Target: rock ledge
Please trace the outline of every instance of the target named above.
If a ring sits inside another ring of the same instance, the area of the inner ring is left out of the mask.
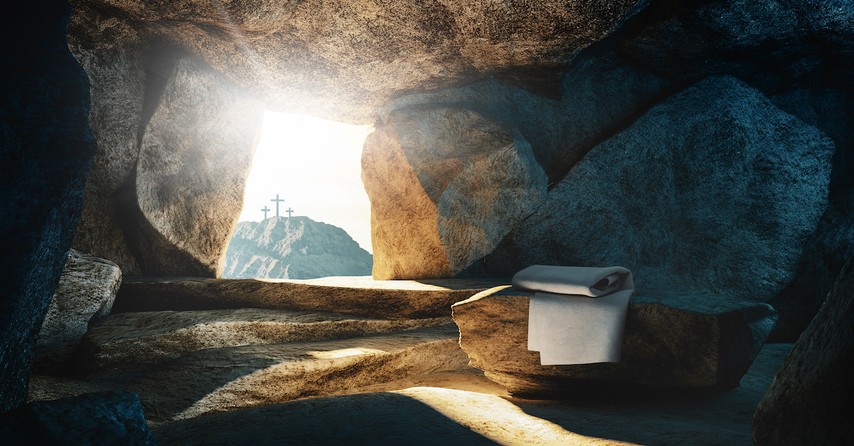
[[[460,344],[471,360],[469,364],[483,370],[488,378],[506,387],[511,394],[544,397],[562,396],[566,393],[587,389],[681,388],[702,391],[729,389],[736,386],[760,350],[776,321],[777,315],[771,306],[761,303],[734,303],[711,306],[700,296],[681,295],[658,298],[635,296],[630,301],[622,350],[622,362],[565,366],[540,366],[539,353],[526,350],[529,294],[503,286],[485,291],[452,306],[453,317],[461,332]]]

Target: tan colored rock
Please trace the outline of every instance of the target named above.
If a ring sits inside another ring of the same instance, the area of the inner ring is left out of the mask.
[[[127,17],[113,15],[86,2],[77,2],[69,35],[69,45],[89,75],[93,105],[89,119],[99,147],[86,186],[85,206],[73,246],[116,262],[129,274],[188,274],[213,277],[222,269],[221,259],[242,206],[242,196],[263,108],[243,91],[203,62],[153,38],[151,32]]]
[[[373,112],[397,93],[446,86],[519,67],[556,66],[567,62],[573,51],[607,35],[629,12],[637,0],[591,1],[564,0],[508,2],[433,2],[360,0],[289,2],[246,0],[223,2],[203,2],[192,0],[158,3],[120,0],[90,0],[85,3],[116,10],[150,32],[192,50],[238,85],[253,89],[270,104],[290,112],[315,114],[335,119],[370,123]]]
[[[86,335],[75,361],[87,368],[99,370],[114,368],[126,369],[162,362],[198,350],[249,345],[265,345],[329,340],[373,335],[421,328],[451,323],[450,318],[442,318],[391,320],[362,318],[331,313],[243,308],[230,310],[137,312],[115,314],[95,326]]]
[[[139,357],[131,363],[139,365],[131,370],[95,369],[86,375],[87,379],[107,383],[120,383],[122,387],[139,394],[150,420],[158,421],[190,418],[204,414],[272,404],[306,397],[357,392],[361,388],[414,376],[465,367],[466,357],[457,345],[459,333],[453,323],[438,326],[378,335],[335,340],[259,345],[227,346],[190,352],[172,360],[158,363]]]
[[[408,319],[415,318],[449,317],[451,305],[497,285],[500,281],[489,279],[447,279],[412,281],[380,281],[365,277],[334,277],[306,280],[209,279],[190,277],[131,277],[124,280],[117,297],[114,312],[156,311],[171,310],[181,311],[218,309],[255,308],[330,312],[378,318]]]
[[[243,194],[257,135],[260,129],[262,108],[201,63],[189,58],[178,60],[158,105],[144,130],[136,171],[134,195],[138,211],[132,216],[135,226],[132,238],[143,272],[150,275],[165,274],[215,277],[221,274],[223,257],[243,205]]]
[[[113,261],[127,274],[138,274],[142,271],[124,235],[117,198],[121,189],[131,187],[135,165],[138,155],[138,134],[141,128],[146,86],[146,61],[143,36],[127,22],[115,16],[109,16],[84,4],[76,4],[68,32],[68,46],[86,71],[90,83],[91,106],[89,121],[98,149],[87,177],[82,215],[75,234],[74,247],[80,251]]]
[[[364,183],[371,202],[372,238],[374,257],[373,276],[378,279],[402,279],[448,277],[458,274],[492,251],[515,224],[535,211],[546,195],[547,178],[526,140],[515,129],[506,129],[472,110],[441,107],[405,108],[391,112],[388,118],[365,142],[362,161]]]
[[[88,329],[90,323],[100,320],[109,315],[122,279],[122,273],[118,266],[109,261],[85,254],[72,249],[68,255],[65,267],[39,333],[36,351],[38,362],[45,364],[56,364],[68,358]]]
[[[265,443],[284,444],[376,444],[379,437],[386,444],[482,445],[614,445],[627,443],[637,445],[704,444],[751,445],[750,414],[792,344],[768,344],[761,352],[738,388],[712,398],[628,394],[595,394],[588,396],[575,395],[566,401],[546,401],[509,398],[480,376],[477,385],[461,382],[461,373],[444,373],[439,381],[426,375],[412,388],[390,391],[388,387],[370,393],[305,399],[286,403],[213,414],[207,416],[154,424],[152,428],[160,444],[180,444],[188,439],[205,444],[254,445]]]
[[[653,386],[699,390],[728,389],[736,386],[762,347],[776,320],[776,313],[769,305],[761,303],[727,304],[709,304],[701,297],[684,296],[657,298],[634,296],[630,302],[623,341],[621,362],[573,365],[541,366],[539,353],[527,350],[529,292],[514,291],[504,286],[488,290],[453,306],[453,317],[461,331],[460,344],[471,360],[470,365],[483,370],[488,378],[504,386],[514,395],[534,395],[547,398],[554,398],[588,389],[636,389],[640,386]]]

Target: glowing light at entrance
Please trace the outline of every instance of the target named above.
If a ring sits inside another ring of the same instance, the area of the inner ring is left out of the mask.
[[[294,216],[302,216],[341,227],[365,249],[371,253],[370,230],[370,204],[361,179],[361,150],[365,137],[372,131],[372,127],[341,123],[308,116],[266,111],[264,118],[263,129],[256,151],[244,196],[244,207],[239,221],[261,221],[263,216],[262,208],[267,207],[274,211],[268,213],[268,217],[275,217],[274,205],[270,200],[278,194],[285,200],[281,205],[281,217],[287,217],[285,210],[291,208]]]

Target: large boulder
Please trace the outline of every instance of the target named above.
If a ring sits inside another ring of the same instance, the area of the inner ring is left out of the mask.
[[[634,271],[636,289],[641,293],[683,292],[707,295],[717,300],[769,301],[793,279],[805,241],[813,232],[826,205],[833,144],[821,131],[776,108],[765,96],[732,77],[712,77],[681,92],[644,114],[630,127],[593,149],[550,193],[546,203],[512,231],[485,263],[494,273],[509,275],[531,264],[567,264],[585,266],[622,265]]]
[[[141,274],[141,269],[124,236],[120,211],[119,193],[131,179],[138,155],[138,136],[143,124],[143,109],[146,96],[146,82],[157,75],[149,66],[146,46],[143,36],[127,22],[115,16],[109,16],[84,4],[77,4],[68,32],[69,47],[88,74],[92,104],[89,119],[98,147],[86,184],[83,210],[73,245],[77,250],[116,262],[126,274]]]
[[[762,347],[776,320],[776,313],[769,305],[761,303],[710,304],[709,296],[685,295],[633,296],[629,304],[620,363],[541,366],[539,353],[527,350],[529,293],[502,286],[482,292],[453,306],[453,317],[460,329],[460,345],[470,358],[470,365],[484,371],[487,378],[502,385],[515,395],[554,398],[586,390],[610,393],[643,388],[665,388],[695,391],[710,391],[728,389],[737,385]]]
[[[513,2],[509,3],[412,1],[378,2],[372,0],[314,1],[293,3],[242,1],[210,4],[188,0],[153,5],[115,0],[87,0],[92,5],[119,12],[159,38],[175,42],[204,58],[207,62],[237,84],[255,90],[271,105],[291,112],[316,114],[335,119],[370,123],[375,110],[401,92],[446,87],[495,74],[521,69],[531,75],[515,75],[538,83],[537,68],[558,66],[567,62],[574,51],[606,35],[632,11],[638,0],[594,1],[560,0]]]
[[[650,71],[637,66],[614,50],[616,36],[583,50],[567,69],[562,79],[562,97],[560,103],[560,111],[566,130],[561,156],[554,158],[553,165],[548,168],[557,183],[589,150],[622,129],[650,107],[674,91],[676,83]]]
[[[88,125],[89,98],[86,74],[68,50],[65,35],[70,9],[63,0],[27,4],[4,4],[1,13],[0,39],[15,44],[6,45],[3,62],[0,66],[0,184],[0,213],[3,217],[0,233],[4,254],[0,260],[3,279],[0,283],[0,414],[21,404],[27,396],[27,382],[38,332],[63,268],[82,206],[84,180],[95,150],[95,143]]]
[[[51,302],[39,333],[36,353],[38,361],[47,364],[56,364],[68,358],[79,341],[88,331],[90,323],[97,322],[109,315],[117,292],[121,283],[122,273],[118,266],[109,261],[82,253],[72,249],[69,254],[56,291]]]
[[[581,146],[572,153],[582,153],[628,125],[663,97],[709,75],[726,73],[735,76],[768,95],[778,107],[827,133],[836,146],[828,205],[814,235],[808,240],[793,283],[771,302],[781,311],[781,320],[775,329],[774,340],[794,341],[817,311],[845,260],[844,253],[854,245],[853,183],[851,171],[854,147],[850,122],[853,113],[850,80],[854,74],[854,3],[787,0],[712,0],[700,2],[683,2],[677,5],[664,1],[653,1],[608,37],[579,53],[565,71],[563,105],[573,129],[566,147]],[[572,164],[556,167],[568,171]]]
[[[854,261],[849,261],[817,315],[803,333],[778,372],[756,410],[753,433],[757,445],[796,444],[851,444],[854,440],[854,432],[850,427],[848,414],[852,405],[851,396],[854,392],[850,374],[854,367],[854,326],[851,322],[854,317]]]
[[[69,34],[70,47],[83,64],[91,81],[94,107],[89,118],[99,145],[91,175],[87,178],[85,206],[81,225],[75,237],[75,248],[116,262],[127,274],[186,274],[214,276],[223,268],[220,261],[242,205],[242,195],[263,110],[253,99],[204,63],[174,45],[154,39],[148,31],[125,18],[113,16],[85,2],[78,2]]]
[[[366,140],[362,156],[363,180],[371,203],[372,237],[374,257],[373,276],[378,279],[447,277],[461,272],[492,251],[510,229],[535,210],[545,197],[547,178],[534,156],[529,143],[513,128],[507,129],[471,110],[441,107],[405,107],[395,111]]]
[[[158,445],[148,429],[139,397],[133,393],[121,391],[105,391],[54,400],[32,402],[0,418],[0,437],[9,444],[56,444],[154,446]]]
[[[564,158],[580,158],[584,153],[575,153],[572,148],[567,147],[567,141],[573,139],[568,135],[575,130],[561,111],[559,84],[555,88],[556,92],[546,92],[547,96],[542,96],[528,88],[523,88],[511,82],[497,79],[488,79],[458,87],[406,95],[396,98],[378,110],[378,121],[388,122],[392,113],[397,110],[407,108],[436,108],[441,107],[470,110],[506,129],[515,129],[530,145],[536,159],[546,172],[551,181],[560,179],[568,169],[561,170]],[[557,82],[549,82],[545,85],[558,84]],[[465,138],[467,134],[463,133],[459,137]],[[547,97],[556,94],[558,98]]]
[[[248,98],[236,87],[231,86],[203,64],[191,58],[182,58],[177,61],[165,87],[158,106],[149,120],[141,137],[132,191],[130,195],[133,199],[123,211],[133,226],[126,229],[144,274],[187,275],[214,277],[221,273],[224,254],[242,208],[245,183],[249,173],[256,135],[260,129],[262,110],[254,100]]]

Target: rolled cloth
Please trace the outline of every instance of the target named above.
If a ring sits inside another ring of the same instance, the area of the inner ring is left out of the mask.
[[[535,265],[518,272],[512,279],[513,287],[534,291],[529,307],[528,350],[540,352],[541,365],[562,365],[620,361],[622,341],[629,299],[634,290],[631,272],[623,267],[610,267],[602,268]]]

